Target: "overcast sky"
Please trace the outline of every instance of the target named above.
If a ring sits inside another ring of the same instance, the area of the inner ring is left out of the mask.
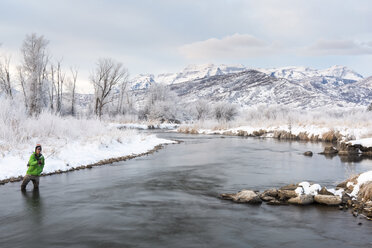
[[[60,1],[44,0],[0,0],[0,50],[12,55],[13,64],[19,63],[20,49],[26,34],[36,33],[45,37],[49,42],[49,50],[54,60],[62,60],[65,67],[74,66],[79,68],[81,85],[80,90],[88,91],[88,76],[98,58],[109,57],[121,62],[126,66],[132,76],[142,73],[150,73],[175,72],[190,64],[210,63],[221,64],[242,64],[249,67],[271,68],[294,65],[318,68],[324,68],[334,65],[345,65],[366,76],[372,76],[372,1],[368,0],[258,0],[152,0],[121,1],[115,0],[96,1],[66,0]]]

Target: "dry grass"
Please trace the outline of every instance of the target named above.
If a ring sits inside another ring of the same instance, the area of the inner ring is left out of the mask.
[[[328,142],[335,142],[339,139],[343,137],[342,136],[339,132],[334,130],[330,130],[330,131],[323,133],[322,136],[323,141]]]
[[[358,199],[359,199],[364,202],[367,202],[372,200],[372,181],[371,181],[364,183],[360,188],[358,195]]]
[[[192,134],[197,134],[199,133],[197,129],[195,127],[183,126],[181,127],[180,127],[176,130],[181,133]]]

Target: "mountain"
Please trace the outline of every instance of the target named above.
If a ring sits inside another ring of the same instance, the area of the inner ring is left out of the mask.
[[[190,65],[186,67],[181,71],[176,73],[165,73],[157,75],[149,74],[142,74],[135,77],[130,80],[130,86],[132,90],[143,89],[147,89],[152,83],[159,83],[167,85],[176,84],[208,77],[236,73],[251,69],[242,65],[225,65],[204,64],[200,65]],[[284,78],[290,80],[300,81],[312,79],[313,83],[324,84],[332,84],[336,86],[355,82],[364,79],[361,75],[350,69],[344,66],[335,66],[322,70],[312,69],[314,68],[290,66],[292,67],[286,67],[266,69],[255,69],[275,78]]]
[[[319,70],[307,67],[296,67],[294,66],[290,67],[286,67],[267,69],[256,69],[268,75],[278,78],[284,78],[290,80],[300,80],[312,78],[323,78],[326,80],[331,80],[336,78],[344,81],[345,82],[353,82],[358,81],[363,79],[363,76],[348,68],[344,66],[340,66],[336,65],[323,70]]]
[[[129,85],[132,90],[139,90],[146,89],[151,86],[154,82],[155,84],[154,75],[152,74],[142,74],[138,75],[129,81]]]
[[[321,70],[304,67],[287,67],[268,69],[261,69],[253,70],[241,65],[235,66],[205,64],[207,65],[189,66],[178,73],[161,74],[156,76],[148,75],[136,78],[136,85],[143,85],[140,91],[133,89],[133,94],[141,101],[144,99],[148,86],[155,83],[159,83],[165,85],[171,90],[181,97],[181,101],[188,103],[193,102],[199,99],[205,99],[213,102],[224,101],[237,104],[243,107],[261,104],[280,104],[289,105],[296,108],[315,108],[325,106],[350,107],[364,105],[368,105],[372,98],[372,77],[365,79],[359,74],[349,68],[342,66],[333,66],[329,68]]]
[[[361,94],[357,89],[353,89],[352,94],[341,94],[343,91],[333,92],[332,90],[320,89],[295,80],[290,80],[283,78],[276,78],[255,70],[248,70],[243,72],[224,75],[219,75],[187,82],[177,84],[169,86],[171,90],[176,92],[184,102],[193,102],[199,99],[205,99],[214,102],[225,101],[240,105],[241,107],[257,105],[273,105],[277,104],[290,106],[290,107],[307,109],[328,106],[351,107],[357,105],[362,101],[364,105],[367,104],[367,98],[372,96],[372,88]]]
[[[198,79],[219,75],[222,75],[239,72],[249,69],[241,65],[223,65],[205,64],[200,65],[190,65],[186,67],[181,71],[176,73],[165,73],[157,75],[149,74],[145,74],[139,75],[130,80],[130,86],[132,90],[140,89],[144,89],[148,88],[151,84],[156,83],[161,83],[167,85],[177,84]]]

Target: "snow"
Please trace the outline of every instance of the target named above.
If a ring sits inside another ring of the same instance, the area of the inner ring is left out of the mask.
[[[351,181],[350,183],[349,181],[347,186],[351,186],[350,185],[354,186],[353,190],[350,194],[350,196],[354,197],[358,197],[357,196],[361,186],[365,183],[371,181],[372,181],[372,171],[368,171],[359,175],[359,177],[357,179],[357,183],[354,185]]]
[[[81,140],[69,141],[63,146],[56,151],[51,147],[43,147],[43,151],[45,159],[44,173],[54,172],[58,170],[65,171],[78,166],[91,164],[106,159],[130,155],[135,155],[147,152],[160,144],[165,144],[174,143],[174,142],[156,137],[155,135],[146,135],[131,131],[124,136],[115,138],[108,135],[99,139],[92,137],[82,142]],[[32,153],[33,147],[29,147],[28,149],[7,152],[4,157],[0,158],[0,180],[12,177],[24,176],[27,169],[26,165],[30,156]]]
[[[365,147],[372,147],[372,138],[363,138],[365,139],[361,139],[349,141],[349,143],[351,143],[353,145],[357,145],[357,144],[361,145]]]
[[[330,127],[310,124],[306,125],[306,124],[301,125],[293,124],[290,128],[287,123],[287,125],[277,125],[264,125],[260,126],[256,125],[248,126],[249,125],[244,125],[232,128],[197,128],[199,133],[210,134],[222,134],[226,132],[231,132],[236,135],[240,131],[245,131],[249,134],[253,134],[254,131],[258,131],[262,129],[269,132],[262,137],[272,137],[275,131],[283,131],[290,132],[295,135],[299,135],[301,133],[306,133],[309,137],[313,135],[321,137],[326,133],[331,131],[340,133],[346,140],[350,137],[355,138],[355,137],[359,138],[370,134],[371,129],[368,127],[348,127],[336,126]],[[362,139],[358,140],[358,142],[362,141],[364,145],[362,146],[372,146],[370,142],[371,142],[372,138]]]
[[[342,188],[337,190],[333,188],[327,188],[325,189],[336,196],[342,197],[342,193],[344,192],[344,188],[343,190]]]
[[[317,195],[319,190],[321,190],[321,186],[318,184],[314,184],[310,185],[310,183],[305,181],[300,183],[299,184],[300,187],[297,187],[295,191],[298,195],[306,194],[304,195]]]
[[[153,135],[141,133],[135,130],[123,129],[118,129],[119,124],[93,118],[76,118],[69,116],[61,116],[45,111],[36,116],[31,117],[27,115],[22,101],[13,100],[0,98],[0,180],[12,177],[16,177],[25,175],[27,169],[26,165],[30,156],[34,150],[35,144],[41,144],[43,148],[43,154],[46,159],[46,164],[44,168],[45,173],[52,172],[59,170],[65,171],[78,166],[91,164],[106,159],[144,153],[152,149],[156,146],[160,144],[172,143],[172,141],[161,139]]]
[[[299,184],[300,187],[297,187],[295,191],[298,195],[304,195],[302,194],[309,195],[317,195],[319,191],[320,191],[322,187],[318,184],[312,184],[312,185],[308,182],[305,181],[300,183]],[[343,189],[336,190],[333,188],[326,188],[326,190],[336,196],[342,197]]]
[[[150,74],[141,74],[134,77],[130,80],[131,87],[133,90],[140,89],[145,89],[154,83],[160,83],[168,85],[175,84],[218,75],[223,75],[245,71],[254,68],[250,68],[240,64],[236,65],[227,65],[223,64],[219,65],[211,64],[200,64],[198,65],[189,65],[179,72],[173,73],[164,73],[156,75]],[[344,66],[337,65],[321,70],[299,66],[292,66],[266,69],[258,68],[256,70],[277,78],[285,78],[291,80],[302,80],[306,78],[322,77],[344,79],[354,81],[359,81],[363,79],[363,76],[357,73],[351,69]]]
[[[362,80],[363,76],[344,66],[337,65],[321,70],[319,70],[307,67],[297,66],[292,66],[275,68],[265,69],[257,69],[260,71],[272,76],[279,78],[284,78],[292,80],[302,80],[306,78],[323,77],[330,77],[356,81]]]
[[[189,65],[179,72],[173,73],[164,73],[156,75],[150,74],[141,74],[134,77],[130,80],[131,88],[134,90],[142,89],[146,89],[154,83],[159,83],[167,85],[176,84],[202,78],[209,77],[217,75],[221,75],[240,72],[249,69],[242,65],[225,65],[203,64],[198,65]]]
[[[149,124],[133,123],[126,123],[122,124],[118,123],[110,123],[111,126],[114,126],[118,128],[135,129],[141,130],[145,130],[150,129],[150,126],[154,128],[155,129],[165,129],[170,130],[175,129],[180,125],[171,123],[154,124],[148,123]]]

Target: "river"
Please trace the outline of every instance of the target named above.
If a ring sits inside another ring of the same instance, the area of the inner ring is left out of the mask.
[[[358,162],[342,162],[339,157],[329,158],[316,154],[312,157],[302,156],[303,151],[311,150],[315,153],[323,151],[324,143],[285,142],[271,139],[194,135],[160,132],[159,137],[182,140],[181,144],[169,145],[152,155],[104,166],[41,178],[39,192],[33,192],[31,182],[25,194],[20,192],[20,183],[10,183],[0,187],[0,247],[161,247],[342,247],[372,247],[372,222],[360,218],[356,218],[351,214],[332,207],[318,206],[272,206],[264,204],[257,206],[234,203],[217,198],[220,193],[230,193],[245,189],[263,190],[305,180],[315,182],[327,186],[333,186],[352,174],[372,169],[372,160],[365,160]]]

